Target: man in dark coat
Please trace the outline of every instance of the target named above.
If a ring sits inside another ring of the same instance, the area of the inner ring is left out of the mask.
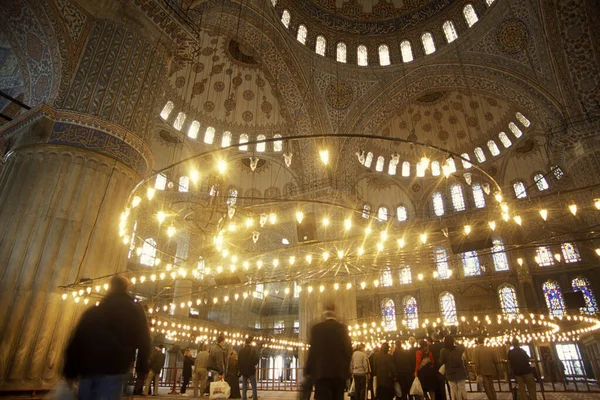
[[[148,355],[151,344],[149,327],[144,311],[127,293],[129,283],[126,278],[116,276],[111,279],[109,292],[98,306],[87,309],[82,316],[66,349],[63,373],[68,382],[79,379],[79,400],[102,398],[108,400],[119,399],[126,372],[131,371],[137,348],[139,365],[136,369],[141,373],[148,371]]]
[[[371,375],[368,381],[368,391],[370,391],[372,400],[376,400],[377,399],[376,394],[376,389],[374,386],[374,381],[376,370],[376,358],[379,352],[379,348],[375,347],[373,351],[368,358],[369,362],[369,364],[371,367]]]
[[[435,331],[432,335],[432,343],[430,347],[430,351],[433,356],[434,365],[433,367],[436,373],[438,384],[436,388],[435,395],[436,400],[446,400],[445,381],[445,376],[439,373],[439,369],[441,366],[439,362],[442,348],[444,348],[444,344],[440,340],[439,334]]]
[[[352,354],[352,347],[347,327],[338,321],[334,312],[334,307],[330,305],[326,309],[324,316],[324,321],[317,324],[312,328],[310,338],[310,345],[306,367],[306,375],[310,376],[315,382],[315,397],[321,400],[343,400],[345,384],[350,374],[350,365]]]
[[[191,356],[191,351],[187,348],[184,352],[184,356],[182,374],[182,383],[181,392],[182,396],[187,396],[186,391],[192,376],[192,367],[194,364],[194,360]]]
[[[393,355],[394,364],[396,368],[399,383],[401,388],[402,396],[397,398],[401,400],[407,400],[414,397],[408,395],[414,378],[414,364],[416,361],[416,356],[411,356],[410,352],[402,347],[402,341],[396,341],[395,348]]]
[[[252,390],[253,400],[258,400],[256,384],[256,367],[259,362],[259,357],[257,352],[252,345],[252,338],[247,338],[244,347],[240,350],[238,358],[239,371],[242,377],[242,400],[246,400],[247,386],[249,379],[252,386]]]
[[[155,349],[150,359],[149,364],[149,372],[147,376],[145,386],[145,390],[144,394],[148,396],[150,389],[150,385],[153,381],[154,385],[153,392],[153,396],[158,396],[159,377],[162,370],[164,366],[166,356],[163,352],[164,346],[160,345],[154,348]]]

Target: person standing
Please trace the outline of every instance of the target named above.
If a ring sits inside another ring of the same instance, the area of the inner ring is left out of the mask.
[[[416,358],[414,376],[418,378],[421,384],[424,393],[428,393],[431,400],[435,400],[435,394],[437,387],[437,379],[434,368],[434,360],[433,355],[429,349],[429,343],[425,340],[420,340],[420,346],[416,353]]]
[[[188,348],[184,352],[183,368],[182,373],[182,377],[181,396],[187,396],[186,391],[192,376],[192,366],[194,365],[194,361],[191,356],[191,352]]]
[[[252,338],[247,338],[245,342],[245,346],[240,350],[238,359],[240,373],[242,377],[242,399],[246,400],[248,379],[250,381],[252,388],[252,394],[253,400],[258,400],[256,381],[256,367],[259,362],[259,357],[257,352],[252,345]]]
[[[231,350],[230,357],[229,355],[226,376],[226,381],[229,385],[231,390],[230,393],[230,399],[240,399],[241,397],[239,383],[239,371],[238,356],[236,350]]]
[[[439,364],[441,349],[445,346],[440,339],[440,335],[435,331],[432,335],[432,343],[430,346],[430,350],[433,356],[433,367],[435,371],[437,380],[437,385],[435,393],[436,400],[446,400],[445,379],[444,375],[440,374],[438,369],[442,366]]]
[[[352,376],[354,381],[355,395],[355,400],[366,400],[367,379],[370,377],[371,370],[368,358],[365,352],[365,347],[364,343],[361,343],[353,354],[351,361],[351,368]]]
[[[401,396],[396,398],[399,400],[408,400],[414,397],[409,394],[412,383],[414,379],[414,368],[411,368],[413,364],[410,359],[410,354],[408,350],[403,347],[403,343],[399,340],[395,342],[395,349],[393,355],[394,362],[397,372],[397,379],[400,385],[401,391]]]
[[[346,381],[349,377],[352,349],[347,327],[338,321],[334,311],[334,305],[328,305],[323,315],[324,321],[317,324],[311,329],[309,345],[310,344],[306,366],[305,373],[315,381],[315,397],[321,400],[343,400]]]
[[[467,375],[463,359],[463,355],[465,351],[465,347],[462,345],[456,345],[454,337],[447,335],[444,340],[444,347],[440,353],[440,366],[445,365],[445,376],[450,386],[451,396],[452,400],[467,400],[465,385]]]
[[[485,338],[482,336],[478,338],[478,344],[473,353],[473,357],[475,374],[482,377],[482,381],[486,395],[489,400],[497,400],[496,393],[493,384],[493,379],[496,374],[496,364],[498,361],[498,357],[496,351],[491,347],[484,346]]]
[[[373,352],[369,355],[368,359],[371,370],[371,375],[369,379],[368,380],[368,391],[370,391],[372,400],[376,400],[377,399],[376,395],[375,378],[376,358],[380,350],[378,347],[374,347]]]
[[[389,352],[390,348],[388,343],[384,343],[381,347],[381,349],[376,360],[376,377],[377,387],[376,391],[378,400],[393,400],[395,394],[394,387],[394,383],[397,377],[397,373],[393,357]]]
[[[195,368],[193,380],[194,393],[194,397],[198,397],[198,390],[200,387],[200,396],[204,393],[208,378],[209,357],[209,353],[207,350],[207,345],[203,344],[197,354],[195,361]]]
[[[225,338],[222,334],[217,339],[217,344],[213,348],[210,353],[209,372],[211,372],[213,381],[223,380],[226,370],[226,366],[225,359],[226,361]]]
[[[126,373],[130,372],[138,349],[138,364],[137,371],[142,374],[148,372],[148,361],[151,344],[150,332],[147,319],[143,310],[128,293],[129,282],[125,277],[115,276],[110,280],[110,289],[98,306],[89,308],[84,312],[71,337],[65,351],[63,374],[68,383],[79,380],[79,400],[93,400],[101,398],[108,400],[119,400]]]
[[[511,368],[516,378],[518,386],[519,400],[536,400],[536,385],[533,373],[533,369],[530,363],[528,354],[521,348],[518,339],[514,338],[512,342],[513,348],[508,353],[507,358]]]
[[[164,346],[160,345],[156,347],[152,355],[149,362],[150,370],[146,378],[144,395],[149,395],[150,385],[152,381],[154,385],[152,396],[158,396],[159,378],[161,372],[164,366],[165,360],[165,355],[163,352]]]

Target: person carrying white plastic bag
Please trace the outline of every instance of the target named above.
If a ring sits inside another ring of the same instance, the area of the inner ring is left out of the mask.
[[[217,381],[210,383],[210,394],[209,398],[212,400],[215,399],[229,399],[231,393],[231,389],[229,384],[222,380]]]
[[[409,392],[410,395],[419,396],[423,397],[424,396],[424,392],[420,381],[418,377],[415,377]]]

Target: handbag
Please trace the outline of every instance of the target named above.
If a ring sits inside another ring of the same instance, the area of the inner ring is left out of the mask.
[[[415,377],[415,378],[411,386],[409,394],[411,395],[418,396],[424,396],[424,392],[422,386],[418,377]]]
[[[210,382],[210,388],[209,399],[213,400],[214,399],[218,399],[222,400],[225,399],[229,399],[231,393],[231,389],[228,383],[223,381]]]

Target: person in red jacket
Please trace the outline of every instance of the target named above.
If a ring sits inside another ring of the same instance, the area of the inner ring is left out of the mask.
[[[433,354],[429,349],[429,343],[425,340],[421,340],[419,344],[420,346],[416,353],[415,377],[418,377],[424,392],[429,394],[430,399],[435,400],[435,394],[437,387],[437,379],[434,368],[434,361]]]

